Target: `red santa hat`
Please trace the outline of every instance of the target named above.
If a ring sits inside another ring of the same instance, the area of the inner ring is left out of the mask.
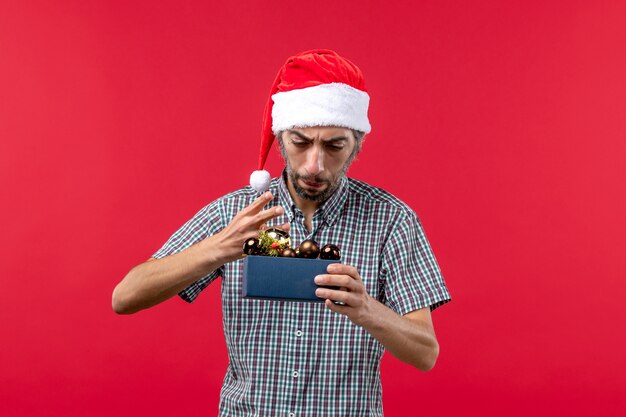
[[[288,59],[276,76],[264,113],[258,170],[253,172],[250,178],[250,185],[261,194],[269,188],[270,174],[263,169],[275,136],[278,132],[295,127],[338,126],[369,133],[371,129],[367,115],[369,100],[362,73],[358,67],[332,50],[317,49],[303,52]]]

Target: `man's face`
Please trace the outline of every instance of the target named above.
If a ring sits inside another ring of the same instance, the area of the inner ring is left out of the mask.
[[[308,201],[322,202],[329,198],[338,187],[342,178],[346,173],[352,161],[358,152],[356,141],[353,133],[350,129],[335,127],[311,127],[309,128],[296,128],[284,131],[282,135],[281,150],[286,163],[286,171],[292,187],[298,197]]]

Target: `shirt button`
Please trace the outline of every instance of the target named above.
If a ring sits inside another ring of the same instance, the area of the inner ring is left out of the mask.
[[[295,413],[290,413],[289,412],[288,417],[295,417]]]
[[[295,335],[298,337],[302,336],[303,332],[300,330],[296,330]]]
[[[298,378],[299,376],[299,372],[297,371],[293,371],[292,375],[294,378]]]

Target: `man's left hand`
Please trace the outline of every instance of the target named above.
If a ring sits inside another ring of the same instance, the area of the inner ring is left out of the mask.
[[[363,282],[356,268],[352,266],[338,263],[328,265],[327,270],[328,274],[317,275],[314,282],[318,285],[339,287],[337,289],[323,288],[319,288],[315,291],[317,296],[325,299],[325,305],[332,311],[345,315],[355,324],[362,326],[371,318],[373,307],[375,301],[367,292]]]

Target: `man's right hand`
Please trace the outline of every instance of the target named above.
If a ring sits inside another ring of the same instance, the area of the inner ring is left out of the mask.
[[[263,208],[273,197],[270,192],[265,192],[252,203],[238,213],[224,229],[215,235],[221,244],[223,252],[224,263],[230,262],[239,259],[243,256],[242,248],[245,241],[252,237],[258,237],[259,231],[263,229],[267,222],[274,218],[280,216],[284,213],[284,209],[280,206],[273,207],[265,210]],[[289,222],[278,227],[288,232],[289,230]]]
[[[243,245],[246,239],[256,236],[268,221],[283,214],[285,210],[281,207],[273,207],[263,211],[263,207],[273,199],[271,193],[266,192],[237,214],[227,226],[218,233],[203,240],[178,253],[155,260],[147,261],[133,268],[114,289],[112,302],[114,311],[121,314],[129,314],[158,304],[172,297],[192,283],[227,263],[243,257]],[[289,223],[279,226],[288,232]]]

